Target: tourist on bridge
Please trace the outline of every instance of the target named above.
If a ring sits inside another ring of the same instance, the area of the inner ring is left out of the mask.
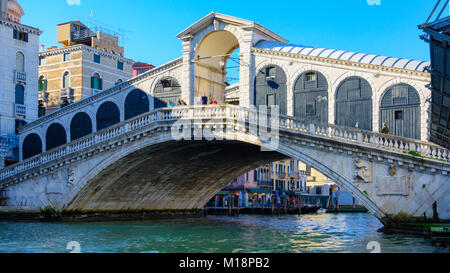
[[[216,104],[217,106],[218,103],[216,99],[214,98],[213,97],[210,103],[211,104]]]
[[[201,98],[202,105],[207,105],[208,103],[208,99],[206,95],[204,93],[203,96]]]
[[[174,107],[174,104],[169,100],[167,104],[167,107]]]
[[[389,134],[389,128],[388,128],[386,123],[383,123],[381,131],[381,133],[385,134]]]

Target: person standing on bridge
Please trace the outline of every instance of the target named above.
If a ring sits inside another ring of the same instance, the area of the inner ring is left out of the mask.
[[[169,100],[167,104],[167,107],[174,107],[174,104]]]
[[[208,98],[204,93],[203,96],[201,98],[202,105],[207,105],[208,103]]]
[[[383,123],[381,131],[382,134],[389,134],[389,128],[388,128],[386,123]]]

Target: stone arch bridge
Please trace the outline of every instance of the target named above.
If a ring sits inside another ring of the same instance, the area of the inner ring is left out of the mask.
[[[427,102],[431,92],[426,86],[431,81],[426,62],[310,46],[295,45],[257,23],[223,14],[211,13],[176,35],[182,43],[182,56],[136,77],[63,108],[26,125],[19,132],[20,163],[0,170],[0,188],[8,206],[52,206],[67,213],[155,211],[161,210],[178,211],[198,209],[224,185],[241,174],[265,163],[288,157],[296,158],[315,168],[348,190],[380,219],[403,212],[418,217],[432,217],[434,202],[441,218],[448,219],[449,151],[427,142],[431,116]],[[238,83],[228,87],[226,63],[238,48],[240,62]],[[267,115],[256,120],[254,107],[277,105],[281,115],[274,119],[280,121],[264,125]],[[175,141],[173,131],[180,123],[186,130],[186,140]],[[199,106],[202,95],[218,100],[219,106]],[[377,134],[383,122],[388,124],[392,135]],[[189,106],[165,108],[170,100],[176,104],[180,98]],[[197,134],[199,130],[211,132],[213,141],[207,141]],[[270,132],[268,139],[259,129]],[[224,105],[231,101],[239,106]],[[273,151],[262,152],[262,147]]]
[[[262,164],[289,157],[298,159],[318,170],[352,193],[379,219],[404,213],[419,217],[433,217],[433,203],[437,202],[439,215],[444,219],[449,219],[448,197],[449,173],[449,151],[437,146],[414,140],[290,117],[262,114],[258,111],[237,106],[220,105],[216,106],[186,106],[158,109],[120,123],[26,160],[12,167],[0,171],[0,186],[10,206],[51,206],[69,214],[88,214],[122,212],[188,211],[200,209],[216,192],[237,176]],[[413,156],[410,152],[420,153],[423,157]]]

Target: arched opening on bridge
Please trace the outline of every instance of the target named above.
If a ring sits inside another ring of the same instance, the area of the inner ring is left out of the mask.
[[[336,98],[335,124],[351,127],[357,127],[361,129],[372,131],[372,90],[367,80],[357,76],[354,76],[347,78],[337,87]]]
[[[181,86],[175,78],[171,77],[165,77],[159,81],[155,88],[154,93],[154,107],[155,109],[167,107],[168,103],[170,102],[175,105],[176,105],[178,101],[181,97]]]
[[[48,128],[46,134],[46,151],[48,151],[55,148],[63,145],[67,143],[67,139],[66,132],[64,128],[61,124],[57,123],[52,123]]]
[[[88,114],[84,113],[85,112],[81,112],[76,114],[73,118],[71,122],[70,129],[71,142],[72,141],[76,140],[92,133],[93,132],[92,125],[92,121]]]
[[[287,78],[285,73],[282,68],[276,65],[268,65],[258,71],[256,76],[255,83],[255,104],[257,107],[263,105],[267,106],[278,105],[279,107],[279,113],[285,115],[287,112],[287,83],[286,85]]]
[[[231,32],[224,30],[218,30],[210,33],[203,38],[196,49],[195,62],[195,104],[202,104],[201,96],[206,96],[209,104],[214,99],[220,104],[225,103],[225,88],[234,82],[239,82],[239,72],[227,75],[228,71],[232,71],[235,67],[240,68],[240,56],[237,50],[240,46],[238,39]]]
[[[327,80],[323,74],[317,71],[307,71],[300,75],[296,81],[294,88],[294,116],[296,117],[305,118],[322,122],[328,123],[328,85]]]
[[[389,129],[389,134],[409,138],[420,139],[421,120],[420,105],[420,99],[416,90],[412,87],[406,84],[397,84],[387,89],[382,97],[380,109],[380,132],[384,122]]]
[[[99,108],[96,115],[97,129],[97,131],[107,128],[116,124],[120,123],[120,111],[116,104],[112,102],[108,101],[108,102],[103,103]]]
[[[22,146],[22,150],[23,160],[30,158],[41,153],[42,153],[42,143],[41,139],[37,134],[33,133],[31,134],[30,134],[25,138]]]
[[[149,106],[149,102],[148,95],[144,92],[143,91],[138,89],[134,89],[128,94],[126,98],[124,107],[125,111],[125,120],[127,120],[145,113],[149,111],[150,110]]]

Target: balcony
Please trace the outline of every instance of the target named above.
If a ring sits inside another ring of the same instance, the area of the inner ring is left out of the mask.
[[[74,98],[74,89],[70,88],[60,89],[60,96],[61,100],[67,99],[70,102],[72,102]]]
[[[44,102],[48,102],[49,98],[49,93],[45,91],[39,91],[38,94],[38,100]]]
[[[26,84],[26,73],[24,72],[19,71],[15,70],[14,73],[14,81],[17,83],[22,83]]]
[[[15,108],[14,106],[15,112],[15,116],[25,117],[26,115],[26,106],[21,104],[15,104]]]

